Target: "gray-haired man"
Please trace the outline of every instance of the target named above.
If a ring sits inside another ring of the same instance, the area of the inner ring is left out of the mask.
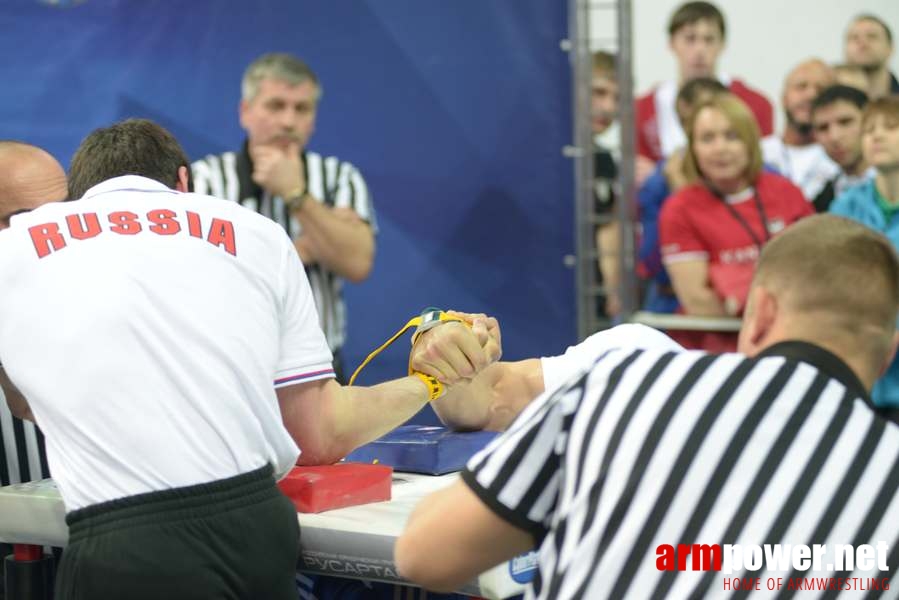
[[[375,249],[375,215],[366,183],[354,165],[334,157],[324,157],[306,149],[314,128],[322,88],[316,75],[305,63],[290,54],[274,53],[261,56],[248,66],[243,78],[239,117],[247,137],[240,151],[208,156],[192,165],[195,191],[238,202],[280,223],[292,238],[305,268],[311,285],[322,328],[334,357],[335,370],[342,381],[340,352],[346,333],[346,317],[342,294],[342,280],[359,282],[367,278],[372,268]]]

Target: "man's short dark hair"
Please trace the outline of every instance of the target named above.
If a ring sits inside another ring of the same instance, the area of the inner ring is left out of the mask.
[[[83,140],[72,159],[69,174],[69,196],[73,199],[81,198],[88,189],[106,180],[123,175],[137,175],[156,180],[171,188],[176,188],[179,167],[184,166],[190,171],[190,162],[177,140],[165,129],[152,121],[144,119],[129,119],[107,127],[96,129]]]
[[[851,86],[837,84],[825,88],[813,101],[811,107],[812,115],[821,108],[829,106],[840,101],[844,101],[853,104],[861,111],[868,102],[868,97],[863,91]]]
[[[723,40],[726,36],[726,26],[724,17],[720,10],[714,5],[708,2],[702,1],[692,1],[683,4],[674,12],[670,19],[668,27],[669,38],[684,26],[690,25],[702,20],[708,20],[717,23]]]
[[[615,54],[602,50],[600,50],[593,53],[592,58],[592,66],[594,73],[599,73],[609,78],[614,78],[616,74],[616,68],[617,58]]]
[[[856,16],[851,22],[854,23],[861,21],[869,21],[878,24],[884,31],[888,42],[892,45],[893,41],[892,33],[890,28],[882,19],[875,15],[870,13],[864,13]]]
[[[718,80],[710,77],[697,77],[686,82],[679,90],[677,96],[677,101],[685,103],[690,106],[694,105],[701,94],[708,93],[712,94],[725,93],[729,91],[727,87]]]

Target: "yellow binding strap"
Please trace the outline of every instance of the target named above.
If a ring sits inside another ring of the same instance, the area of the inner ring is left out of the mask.
[[[400,329],[384,343],[368,355],[350,377],[349,385],[352,385],[361,371],[366,366],[379,354],[397,340],[401,336],[412,327],[417,328],[412,337],[413,346],[422,333],[439,324],[447,322],[460,322],[470,325],[461,319],[450,315],[439,309],[429,308],[420,315],[411,319]],[[429,394],[429,400],[433,401],[441,397],[445,391],[445,386],[434,377],[412,369],[410,353],[410,361],[407,375],[418,377],[427,387]]]

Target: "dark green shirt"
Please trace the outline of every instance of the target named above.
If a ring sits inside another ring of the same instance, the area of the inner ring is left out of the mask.
[[[899,203],[894,204],[884,197],[881,193],[876,184],[871,187],[873,187],[878,205],[883,213],[884,216],[887,223],[891,221],[893,217],[899,210]]]

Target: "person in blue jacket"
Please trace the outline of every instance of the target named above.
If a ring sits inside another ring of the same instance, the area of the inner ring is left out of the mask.
[[[899,97],[891,96],[872,101],[865,108],[862,118],[862,152],[864,160],[875,169],[875,177],[848,189],[834,200],[830,207],[830,213],[850,218],[885,234],[890,240],[895,248],[899,248]],[[895,359],[873,389],[872,398],[875,404],[882,407],[899,407],[899,360]]]

